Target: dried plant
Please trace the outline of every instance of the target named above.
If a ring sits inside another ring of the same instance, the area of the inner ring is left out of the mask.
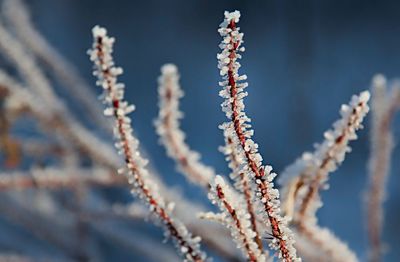
[[[155,124],[157,133],[169,157],[175,161],[178,170],[193,184],[202,188],[216,209],[211,212],[201,204],[186,198],[177,190],[165,185],[158,173],[149,163],[133,129],[134,122],[129,115],[135,108],[125,97],[125,85],[117,80],[123,70],[115,65],[113,51],[115,39],[109,36],[105,28],[96,25],[92,30],[93,44],[88,53],[93,64],[96,83],[103,91],[101,99],[105,107],[104,114],[113,120],[108,122],[99,112],[100,102],[96,102],[89,86],[69,62],[58,53],[34,27],[27,9],[20,0],[4,0],[0,20],[0,53],[9,65],[0,70],[0,145],[7,166],[16,170],[3,169],[0,175],[0,189],[3,195],[0,204],[0,215],[56,249],[54,254],[42,245],[39,251],[31,252],[37,246],[30,242],[21,247],[11,240],[8,249],[0,257],[1,261],[52,261],[56,260],[102,261],[98,238],[110,245],[124,248],[129,253],[154,261],[175,261],[181,259],[185,261],[205,261],[212,257],[218,257],[227,261],[302,261],[358,261],[356,254],[330,230],[319,225],[316,212],[322,205],[321,190],[327,188],[329,175],[341,165],[350,149],[349,143],[355,139],[369,108],[370,93],[365,91],[353,96],[348,104],[341,107],[340,117],[324,135],[324,141],[316,146],[314,152],[306,152],[278,176],[279,188],[275,184],[276,173],[259,152],[258,145],[253,139],[254,130],[244,108],[248,85],[247,76],[238,72],[243,51],[243,36],[238,25],[241,14],[237,11],[224,13],[224,19],[218,30],[222,38],[217,59],[221,78],[219,95],[223,98],[222,109],[228,120],[220,125],[225,143],[221,148],[230,169],[230,180],[202,162],[200,155],[185,142],[185,133],[179,124],[183,114],[178,107],[185,91],[180,87],[178,68],[172,64],[163,65],[158,81],[159,111]],[[385,186],[389,171],[393,140],[390,127],[396,112],[400,107],[400,90],[395,83],[390,94],[386,91],[386,80],[378,74],[373,80],[370,183],[366,193],[367,221],[370,243],[371,261],[381,261],[383,248],[381,237]],[[64,88],[73,88],[70,95],[88,112],[88,116],[75,116],[65,101],[60,98],[45,70]],[[141,222],[149,220],[161,227],[166,238],[174,241],[176,252],[154,240],[154,234],[144,235]],[[130,203],[119,203],[111,200],[103,190],[112,188],[122,192],[131,189],[135,199]],[[12,125],[28,119],[32,129],[38,134],[27,139],[12,132]],[[111,143],[100,138],[100,132],[111,135],[111,130],[115,140],[113,149]],[[102,131],[94,132],[87,128],[86,120]]]

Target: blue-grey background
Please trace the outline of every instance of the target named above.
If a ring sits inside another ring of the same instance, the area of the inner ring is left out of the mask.
[[[217,83],[220,78],[216,66],[216,55],[220,38],[216,30],[223,17],[223,11],[238,9],[242,14],[240,26],[245,35],[246,51],[242,60],[242,72],[249,76],[249,96],[246,100],[248,115],[252,118],[255,131],[255,139],[265,160],[280,171],[304,151],[312,149],[312,144],[321,140],[323,132],[337,119],[340,105],[347,102],[353,94],[368,88],[372,76],[379,71],[390,78],[400,76],[400,1],[351,1],[347,0],[325,1],[310,0],[282,1],[206,1],[148,0],[144,1],[66,0],[28,0],[36,25],[52,44],[75,64],[85,78],[92,83],[91,68],[86,53],[91,44],[91,27],[97,24],[107,27],[111,35],[116,36],[115,55],[117,63],[124,68],[125,74],[121,77],[127,86],[127,98],[138,107],[133,116],[134,124],[143,145],[149,152],[154,165],[159,169],[167,183],[181,185],[189,197],[207,200],[203,192],[187,184],[175,171],[173,162],[165,157],[164,151],[158,144],[152,123],[157,113],[157,99],[156,82],[160,66],[167,62],[174,62],[180,68],[182,86],[186,93],[181,106],[186,115],[181,125],[187,133],[187,142],[202,154],[204,162],[215,167],[220,174],[229,172],[223,157],[216,148],[223,143],[222,132],[216,127],[225,120],[220,108]],[[324,207],[319,211],[320,223],[330,228],[342,239],[346,240],[364,262],[366,255],[366,234],[364,228],[365,217],[362,205],[362,197],[366,182],[366,163],[368,155],[368,123],[367,128],[360,132],[360,139],[352,144],[353,150],[341,168],[330,177],[331,189],[323,193]],[[387,220],[385,226],[384,237],[389,246],[386,261],[400,261],[400,219],[399,148],[396,148],[388,188],[388,200],[385,206]],[[400,136],[399,120],[394,131],[398,140]]]

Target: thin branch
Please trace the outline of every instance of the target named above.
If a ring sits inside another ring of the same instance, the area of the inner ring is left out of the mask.
[[[319,192],[321,188],[326,182],[329,173],[334,171],[344,160],[345,154],[351,150],[348,145],[351,140],[357,139],[356,131],[362,127],[362,122],[369,109],[367,103],[370,97],[369,91],[364,91],[358,96],[353,96],[349,104],[349,106],[343,105],[341,111],[342,119],[338,120],[334,125],[334,129],[324,133],[325,139],[321,145],[318,145],[314,155],[314,160],[316,164],[306,190],[305,194],[299,209],[298,217],[296,218],[298,223],[305,223],[311,220],[315,220],[315,215],[316,211],[321,205],[319,198]]]
[[[115,153],[109,145],[103,142],[80,124],[73,119],[63,114],[59,114],[56,109],[49,107],[50,105],[42,100],[38,95],[31,90],[23,86],[16,80],[7,74],[7,73],[0,70],[0,85],[8,90],[10,98],[7,102],[7,106],[16,109],[25,111],[30,113],[38,120],[40,124],[44,126],[43,130],[44,132],[55,131],[60,134],[74,145],[83,153],[85,153],[95,161],[111,169],[115,169],[120,161]]]
[[[225,11],[225,19],[221,25],[219,31],[223,39],[220,45],[222,51],[218,56],[220,73],[224,80],[220,84],[223,88],[220,92],[220,96],[226,100],[222,103],[222,108],[226,115],[229,121],[219,127],[224,130],[224,135],[232,137],[234,145],[240,150],[240,156],[239,160],[244,174],[252,179],[255,184],[257,198],[263,207],[262,212],[265,224],[271,224],[273,239],[271,246],[275,249],[279,251],[279,257],[285,261],[294,261],[299,260],[296,255],[296,251],[293,245],[293,237],[285,219],[280,216],[280,206],[278,190],[274,189],[272,181],[276,174],[271,173],[272,169],[270,166],[262,167],[262,158],[258,151],[258,146],[251,138],[253,134],[250,124],[250,119],[245,115],[243,99],[247,94],[243,89],[247,87],[247,83],[243,82],[247,78],[245,75],[239,76],[238,71],[240,65],[237,60],[241,58],[240,52],[245,50],[241,47],[243,35],[236,26],[240,16],[240,12],[236,11],[231,13]]]
[[[254,240],[256,233],[251,228],[251,223],[249,222],[247,213],[241,200],[236,198],[232,190],[225,182],[221,176],[216,176],[215,180],[211,187],[209,197],[213,202],[217,204],[224,215],[223,220],[227,226],[231,231],[232,236],[243,253],[249,261],[265,261],[268,257],[260,250],[258,245]],[[211,217],[215,219],[215,216]]]
[[[28,10],[22,0],[5,0],[3,3],[3,8],[2,12],[6,21],[10,23],[16,34],[23,44],[39,58],[55,76],[56,79],[62,83],[62,86],[70,91],[69,93],[75,97],[84,108],[83,112],[88,114],[90,117],[89,119],[93,121],[99,126],[106,130],[110,130],[109,124],[101,116],[101,109],[95,98],[96,97],[93,91],[82,78],[76,70],[73,65],[68,62],[58,51],[51,46],[48,42],[36,29],[33,24]]]
[[[238,157],[240,157],[239,153],[235,147],[232,138],[227,135],[225,137],[225,146],[219,149],[227,156],[227,161],[229,161],[229,166],[233,172],[229,176],[235,181],[234,185],[237,190],[242,193],[244,198],[247,211],[250,217],[249,218],[251,224],[252,230],[256,233],[254,238],[261,252],[263,251],[263,247],[257,223],[257,217],[255,213],[255,209],[254,205],[256,205],[255,197],[252,192],[253,188],[251,189],[250,178],[244,174],[246,173],[240,172],[240,165]]]
[[[328,260],[332,262],[357,262],[358,260],[354,252],[350,249],[349,249],[348,245],[334,235],[329,229],[320,227],[318,225],[308,224],[301,224],[295,229],[296,243],[302,241],[307,241],[312,250],[316,250],[319,252],[309,252],[313,254],[313,258],[318,257],[317,261],[323,261]],[[305,255],[304,258],[308,260]],[[300,245],[303,243],[299,243]]]
[[[328,229],[320,228],[317,223],[316,212],[322,204],[319,194],[321,189],[326,185],[329,173],[333,172],[344,160],[345,154],[351,150],[348,145],[350,141],[357,139],[356,131],[362,128],[361,124],[365,116],[369,110],[367,103],[370,97],[369,91],[364,91],[358,96],[353,96],[349,105],[342,105],[341,110],[341,118],[333,124],[333,129],[324,133],[325,139],[322,144],[316,146],[316,150],[312,153],[306,152],[290,166],[286,168],[279,181],[283,187],[284,203],[286,214],[292,216],[294,226],[298,234],[309,241],[327,257],[333,261],[342,261],[343,257],[348,261],[357,261],[356,255],[343,243],[331,233]]]
[[[0,174],[0,191],[23,190],[35,188],[38,189],[56,189],[67,188],[72,189],[80,185],[107,187],[114,186],[121,186],[126,184],[126,180],[124,177],[116,176],[113,174],[102,169],[93,169],[87,170],[81,169],[71,170],[67,170],[51,168],[45,169],[32,169],[29,173],[15,172]]]
[[[193,238],[186,228],[180,221],[173,219],[163,198],[158,192],[157,187],[150,175],[146,167],[147,161],[140,154],[138,150],[139,142],[133,135],[130,118],[126,115],[135,110],[133,106],[128,104],[124,99],[124,85],[117,82],[117,76],[122,73],[122,69],[114,66],[112,51],[114,39],[107,36],[106,30],[98,26],[93,28],[93,49],[89,51],[90,57],[96,67],[94,73],[98,79],[97,84],[104,88],[104,101],[109,107],[105,111],[105,115],[113,116],[115,120],[115,135],[117,139],[116,145],[120,153],[124,155],[126,165],[126,169],[119,170],[120,173],[126,174],[130,182],[133,186],[135,194],[140,198],[148,205],[155,216],[161,221],[165,228],[167,234],[173,238],[177,246],[178,252],[186,259],[192,261],[204,261],[206,255],[200,250],[199,237]]]
[[[373,94],[372,99],[371,144],[369,163],[369,184],[365,194],[366,200],[367,220],[367,224],[370,249],[369,252],[369,261],[376,262],[382,261],[382,257],[384,252],[384,244],[382,241],[382,230],[384,218],[384,213],[383,204],[385,200],[385,195],[386,183],[389,175],[391,162],[391,156],[394,146],[393,136],[391,126],[395,115],[400,109],[400,86],[394,84],[390,93],[387,89],[385,76],[380,75],[376,75],[373,80],[372,87]]]
[[[179,169],[186,177],[189,181],[207,188],[212,180],[215,176],[215,172],[212,168],[201,163],[199,153],[192,150],[190,148],[185,142],[185,133],[181,130],[179,121],[183,114],[179,109],[179,99],[183,96],[183,92],[179,84],[179,76],[176,66],[171,64],[166,64],[161,69],[161,75],[159,78],[159,86],[158,90],[159,96],[159,115],[156,121],[156,130],[161,139],[160,140],[166,149],[168,156],[175,160]]]

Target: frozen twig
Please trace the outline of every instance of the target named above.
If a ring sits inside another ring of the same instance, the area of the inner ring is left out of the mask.
[[[58,103],[60,102],[53,90],[48,80],[44,75],[41,69],[37,64],[31,53],[27,50],[24,47],[9,31],[5,26],[3,22],[0,21],[0,49],[5,58],[15,65],[15,67],[20,75],[26,82],[27,86],[40,96],[46,102],[48,107],[54,110],[60,111],[63,103]]]
[[[221,176],[216,176],[208,197],[214,202],[212,203],[217,204],[224,215],[221,218],[224,223],[230,229],[233,238],[246,257],[250,261],[266,261],[268,257],[262,250],[260,250],[258,245],[254,240],[256,234],[252,229],[248,214],[244,204],[241,199],[237,199],[231,188],[227,185]],[[204,216],[207,218],[215,219],[215,216]]]
[[[391,126],[395,114],[400,108],[400,86],[394,83],[391,91],[387,91],[387,81],[383,75],[376,75],[373,80],[372,85],[372,110],[371,133],[371,145],[369,163],[369,184],[365,195],[366,199],[367,221],[367,225],[370,249],[369,250],[369,258],[371,262],[377,262],[382,261],[384,246],[381,239],[384,216],[383,204],[386,196],[385,188],[386,186],[386,181],[390,171],[391,155],[394,147],[393,136]]]
[[[293,237],[285,218],[281,217],[280,210],[279,192],[274,187],[272,181],[276,174],[271,172],[273,167],[262,165],[262,158],[258,151],[258,145],[252,140],[253,130],[251,129],[250,120],[245,113],[243,99],[247,94],[244,90],[247,86],[245,75],[239,75],[238,70],[240,66],[238,60],[242,56],[238,53],[244,51],[244,47],[240,47],[243,41],[243,34],[239,32],[239,28],[236,26],[240,17],[240,13],[236,11],[231,13],[225,11],[225,18],[220,27],[219,32],[223,38],[220,47],[223,50],[218,55],[220,73],[223,77],[223,81],[219,83],[222,88],[219,95],[226,100],[222,103],[222,108],[229,120],[220,126],[224,133],[225,137],[231,137],[234,145],[238,149],[239,153],[238,159],[241,169],[238,173],[242,173],[251,178],[256,189],[256,195],[262,206],[261,214],[263,214],[264,224],[270,224],[273,237],[271,247],[277,250],[280,258],[285,261],[294,261],[298,260],[295,249],[293,245]]]
[[[126,167],[119,170],[120,173],[126,174],[130,183],[132,184],[135,194],[145,202],[153,213],[164,226],[166,235],[173,238],[177,246],[179,252],[187,261],[204,261],[205,255],[200,249],[200,239],[197,237],[193,238],[191,234],[181,222],[171,216],[168,206],[158,191],[157,186],[152,179],[151,175],[146,167],[147,160],[142,157],[138,151],[139,142],[132,133],[131,120],[127,115],[134,110],[134,106],[127,103],[124,99],[124,85],[117,82],[117,76],[122,73],[122,69],[114,65],[112,54],[114,39],[107,36],[106,29],[97,26],[92,29],[93,35],[93,47],[89,52],[90,58],[94,64],[94,75],[98,77],[97,85],[103,88],[104,92],[103,96],[104,102],[108,107],[105,110],[105,115],[114,117],[115,123],[115,127],[114,134],[117,139],[116,146],[125,159]]]
[[[159,78],[159,86],[158,90],[159,96],[159,115],[156,124],[157,132],[161,139],[162,144],[165,146],[168,156],[175,160],[180,171],[186,176],[188,180],[194,183],[199,184],[204,187],[208,187],[211,181],[215,176],[215,172],[211,167],[207,166],[200,162],[200,154],[190,149],[189,147],[185,142],[185,134],[180,128],[179,120],[183,117],[183,113],[179,109],[179,99],[183,96],[183,92],[179,84],[179,75],[176,66],[171,64],[166,64],[161,69],[161,75]]]
[[[362,127],[361,123],[369,110],[367,103],[370,97],[369,91],[364,91],[357,96],[355,94],[348,105],[342,105],[340,112],[341,118],[333,124],[333,129],[324,133],[325,139],[322,144],[317,145],[316,150],[312,153],[305,153],[284,171],[279,183],[284,186],[283,190],[285,207],[286,214],[291,216],[297,233],[309,241],[316,248],[326,256],[333,261],[357,261],[356,255],[342,242],[327,229],[319,227],[317,222],[316,213],[317,209],[323,204],[319,197],[320,189],[326,185],[329,173],[333,172],[343,161],[347,152],[350,152],[351,148],[348,145],[351,140],[357,139],[356,131]]]
[[[328,178],[328,174],[334,171],[343,161],[347,152],[350,152],[351,148],[348,145],[350,141],[357,139],[356,131],[362,127],[362,122],[369,109],[367,103],[370,97],[369,91],[365,91],[358,95],[354,95],[348,105],[342,105],[340,112],[342,118],[333,123],[333,129],[329,130],[324,133],[325,140],[321,144],[317,145],[314,153],[304,153],[303,156],[285,170],[279,181],[281,185],[286,185],[294,188],[288,188],[284,189],[285,196],[288,201],[296,201],[300,200],[293,218],[296,223],[316,223],[316,211],[323,204],[320,200],[319,193],[320,189],[325,185]],[[293,196],[287,196],[289,192]]]
[[[9,92],[10,99],[7,100],[7,106],[16,110],[20,110],[30,112],[39,122],[44,127],[44,131],[54,130],[77,147],[81,152],[85,153],[95,161],[107,167],[112,168],[116,167],[120,162],[112,147],[98,139],[95,135],[90,132],[80,124],[67,115],[58,112],[55,108],[48,107],[51,105],[43,101],[43,99],[30,89],[24,87],[20,83],[5,72],[0,70],[0,85],[8,90]]]
[[[247,212],[249,215],[249,219],[251,223],[251,227],[255,234],[254,240],[255,240],[261,252],[263,249],[262,240],[259,232],[258,225],[257,217],[255,213],[257,203],[255,200],[255,196],[253,193],[253,188],[251,187],[250,178],[243,173],[240,169],[240,163],[238,159],[240,156],[237,149],[233,143],[233,139],[228,135],[225,135],[225,146],[220,148],[221,151],[226,154],[227,161],[229,162],[229,166],[233,172],[229,175],[234,181],[234,185],[237,190],[242,193],[244,199]],[[262,230],[267,227],[261,225]]]
[[[48,168],[46,169],[32,169],[29,173],[17,172],[11,172],[3,174],[0,174],[0,191],[22,190],[35,188],[46,189],[52,189],[69,188],[71,189],[80,185],[107,187],[114,186],[120,186],[125,184],[127,180],[120,177],[116,177],[112,172],[101,169],[95,169],[85,170],[83,169],[69,170],[53,168]]]
[[[320,227],[318,225],[310,224],[301,224],[294,230],[295,234],[296,242],[301,246],[306,243],[301,243],[305,241],[308,246],[308,250],[301,249],[304,253],[304,254],[299,251],[303,258],[309,261],[320,261],[343,262],[343,261],[350,262],[357,262],[358,260],[354,252],[350,249],[349,249],[348,245],[334,235],[329,229]],[[308,258],[306,254],[311,252],[313,259]]]
[[[35,54],[38,58],[44,62],[47,67],[55,76],[57,80],[61,82],[63,87],[68,89],[70,94],[74,96],[81,104],[92,120],[101,127],[107,130],[111,130],[108,124],[101,116],[101,109],[96,100],[94,92],[91,89],[85,82],[73,66],[58,52],[50,45],[47,41],[35,28],[31,20],[30,14],[22,0],[5,0],[2,5],[3,7],[2,13],[6,19],[6,21],[10,23],[17,36],[26,47]]]

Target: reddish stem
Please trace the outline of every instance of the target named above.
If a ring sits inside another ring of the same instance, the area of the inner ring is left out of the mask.
[[[234,77],[234,73],[235,69],[234,60],[237,55],[236,53],[241,41],[234,42],[231,40],[230,44],[232,45],[229,56],[230,61],[228,65],[228,81],[230,88],[230,95],[233,99],[231,106],[233,113],[231,119],[234,125],[235,132],[239,140],[246,157],[248,165],[254,174],[254,179],[262,182],[260,183],[256,183],[261,193],[260,199],[266,198],[264,199],[268,200],[263,203],[264,209],[268,216],[272,229],[272,235],[278,240],[279,244],[279,248],[281,252],[283,258],[288,262],[292,261],[287,245],[286,241],[282,237],[282,232],[279,224],[276,217],[272,216],[272,210],[273,208],[270,203],[271,198],[267,191],[267,187],[265,183],[266,182],[264,176],[265,175],[264,170],[262,167],[259,169],[256,162],[251,159],[250,153],[245,146],[246,138],[242,130],[242,128],[238,114],[237,97],[237,89],[236,82]],[[228,26],[232,31],[230,32],[230,36],[232,40],[233,38],[231,32],[236,29],[236,24],[234,20],[231,20]]]
[[[245,234],[240,221],[236,213],[236,211],[225,198],[225,195],[222,189],[218,184],[216,188],[218,198],[221,200],[224,206],[234,221],[236,227],[244,242],[244,246],[247,253],[248,259],[253,262],[257,262],[257,259],[251,250]]]
[[[127,135],[123,126],[124,122],[123,116],[117,114],[120,104],[118,98],[113,98],[112,102],[112,106],[114,110],[117,123],[117,129],[123,143],[123,150],[125,157],[126,166],[130,166],[130,171],[135,175],[133,175],[138,188],[142,192],[149,204],[149,205],[153,207],[153,211],[163,222],[173,238],[177,241],[178,245],[182,247],[187,248],[186,254],[194,261],[199,262],[203,261],[200,254],[198,254],[195,250],[180,234],[177,229],[172,220],[163,207],[161,207],[157,201],[152,195],[146,186],[142,178],[133,158],[131,154],[131,150],[130,145],[127,141]],[[97,39],[98,43],[96,47],[97,53],[99,60],[100,65],[104,65],[104,52],[102,48],[102,38],[100,37]],[[111,75],[108,67],[104,68],[106,69],[102,69],[102,73],[107,84],[106,90],[110,93],[112,89],[112,85],[110,79]]]

